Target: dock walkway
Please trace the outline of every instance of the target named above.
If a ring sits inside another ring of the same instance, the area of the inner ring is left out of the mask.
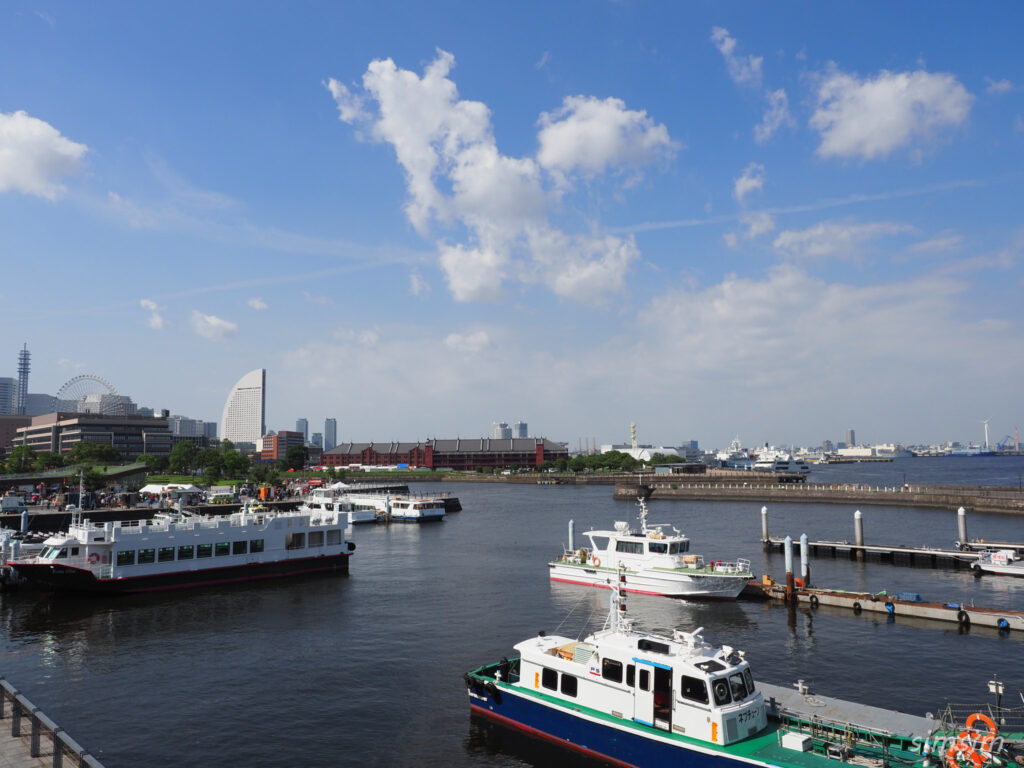
[[[71,768],[103,768],[102,764],[75,741],[59,726],[42,712],[4,678],[0,677],[0,768],[60,768],[65,765]]]

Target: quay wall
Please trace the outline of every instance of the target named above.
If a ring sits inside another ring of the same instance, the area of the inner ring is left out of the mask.
[[[635,475],[631,480],[615,484],[614,495],[617,499],[635,499],[642,491],[648,498],[717,501],[744,501],[786,503],[819,503],[875,505],[946,509],[964,507],[967,511],[1024,514],[1024,492],[1014,487],[907,485],[886,487],[853,484],[779,483],[751,477],[746,473],[745,478],[691,478],[673,477],[659,478],[645,477],[641,486]]]

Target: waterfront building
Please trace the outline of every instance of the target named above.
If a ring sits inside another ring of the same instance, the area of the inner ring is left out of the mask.
[[[846,429],[846,439],[845,441],[847,446],[852,447],[857,445],[855,438],[855,429]]]
[[[230,391],[223,410],[220,430],[221,438],[229,440],[236,444],[246,444],[255,447],[266,431],[265,418],[265,397],[266,369],[254,369],[242,377]]]
[[[16,445],[30,445],[36,453],[45,451],[64,454],[70,451],[77,442],[87,441],[112,446],[127,460],[132,460],[145,453],[158,457],[169,455],[171,446],[171,434],[166,416],[157,417],[109,415],[100,413],[79,413],[53,412],[48,414],[31,417],[30,424],[17,428]]]
[[[305,442],[308,442],[309,436],[309,426],[308,419],[304,418],[300,418],[296,420],[295,432],[302,433]]]
[[[526,422],[518,421],[513,426],[513,433],[511,436],[515,438],[528,438],[528,427]]]
[[[329,417],[325,419],[324,434],[324,440],[323,447],[325,451],[333,449],[337,444],[337,419]]]
[[[506,468],[518,467],[535,469],[544,461],[568,457],[567,445],[542,438],[517,438],[497,439],[479,438],[475,439],[435,439],[419,442],[361,443],[344,443],[322,454],[321,463],[327,466],[393,466],[406,465],[412,468],[467,470]]]
[[[194,419],[179,415],[170,415],[168,418],[168,425],[173,435],[184,437],[205,437],[204,422],[200,420]]]
[[[284,460],[289,448],[296,446],[304,447],[306,442],[302,432],[282,430],[275,433],[270,433],[262,438],[260,458],[263,462]]]
[[[513,438],[512,430],[506,422],[494,422],[492,425],[492,432],[491,437],[496,440],[509,439]]]
[[[20,427],[25,427],[31,423],[31,417],[9,414],[0,415],[0,458],[4,458],[9,455],[12,447],[16,444],[17,430]]]

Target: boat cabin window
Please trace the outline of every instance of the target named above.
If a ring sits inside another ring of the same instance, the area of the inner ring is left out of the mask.
[[[160,547],[158,551],[158,562],[173,561],[175,558],[175,548],[173,547]]]
[[[232,542],[232,554],[237,555],[242,554],[246,554],[248,549],[248,542],[244,540],[240,541],[236,541]]]
[[[203,544],[199,544],[197,547],[197,558],[205,558],[212,557],[213,551],[213,545],[210,543]]]
[[[753,694],[756,690],[754,684],[751,672],[748,667],[744,672],[744,676],[749,694]]]
[[[288,550],[301,549],[305,548],[305,533],[288,533],[285,538],[285,548]]]
[[[665,654],[669,653],[669,644],[654,641],[647,638],[641,638],[637,644],[638,650],[655,652]]]
[[[735,673],[729,677],[729,680],[733,699],[738,702],[746,698],[748,694],[744,678],[742,673]]]
[[[689,551],[689,541],[685,541],[683,542],[674,542],[670,544],[670,548],[669,553],[674,554],[684,553]]]
[[[66,547],[61,547],[55,556],[58,559],[64,559],[68,557],[68,551]]]
[[[719,678],[714,680],[712,686],[714,694],[715,704],[721,706],[731,702],[730,689],[728,682],[725,678]]]
[[[178,547],[178,560],[193,559],[195,555],[195,550],[194,545],[184,545]]]
[[[623,541],[616,541],[616,552],[635,554],[643,554],[643,542]]]
[[[635,665],[629,664],[626,668],[626,685],[632,688],[635,684]]]
[[[217,542],[215,545],[215,556],[225,556],[230,554],[230,542]]]
[[[638,687],[644,691],[650,691],[650,669],[645,667],[640,670]]]
[[[683,698],[689,700],[705,704],[709,703],[709,697],[706,683],[704,679],[683,675],[681,678],[680,690]]]
[[[155,562],[155,548],[148,548],[146,549],[142,549],[138,551],[138,564],[147,564]]]
[[[552,690],[557,690],[557,683],[558,675],[557,671],[543,667],[541,683],[543,687]]]
[[[342,542],[342,533],[340,529],[327,530],[326,545],[340,545]]]
[[[623,667],[622,663],[616,660],[606,658],[602,660],[602,677],[607,680],[621,683],[623,678]]]
[[[71,556],[77,556],[79,553],[79,547],[72,547],[71,552]]]
[[[571,675],[563,673],[561,676],[561,693],[568,696],[576,697],[578,684],[577,678]]]
[[[250,540],[250,553],[259,553],[264,551],[264,540],[262,539]]]
[[[117,566],[123,566],[134,565],[136,560],[136,554],[134,550],[130,550],[128,551],[118,551],[117,556]]]
[[[648,542],[648,552],[655,554],[664,554],[668,553],[668,542]]]
[[[324,543],[324,531],[313,531],[309,533],[309,547],[322,547]]]

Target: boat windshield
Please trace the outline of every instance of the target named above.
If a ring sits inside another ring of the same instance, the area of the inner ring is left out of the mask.
[[[40,559],[50,560],[64,558],[68,558],[68,551],[66,547],[46,547],[40,554]]]

